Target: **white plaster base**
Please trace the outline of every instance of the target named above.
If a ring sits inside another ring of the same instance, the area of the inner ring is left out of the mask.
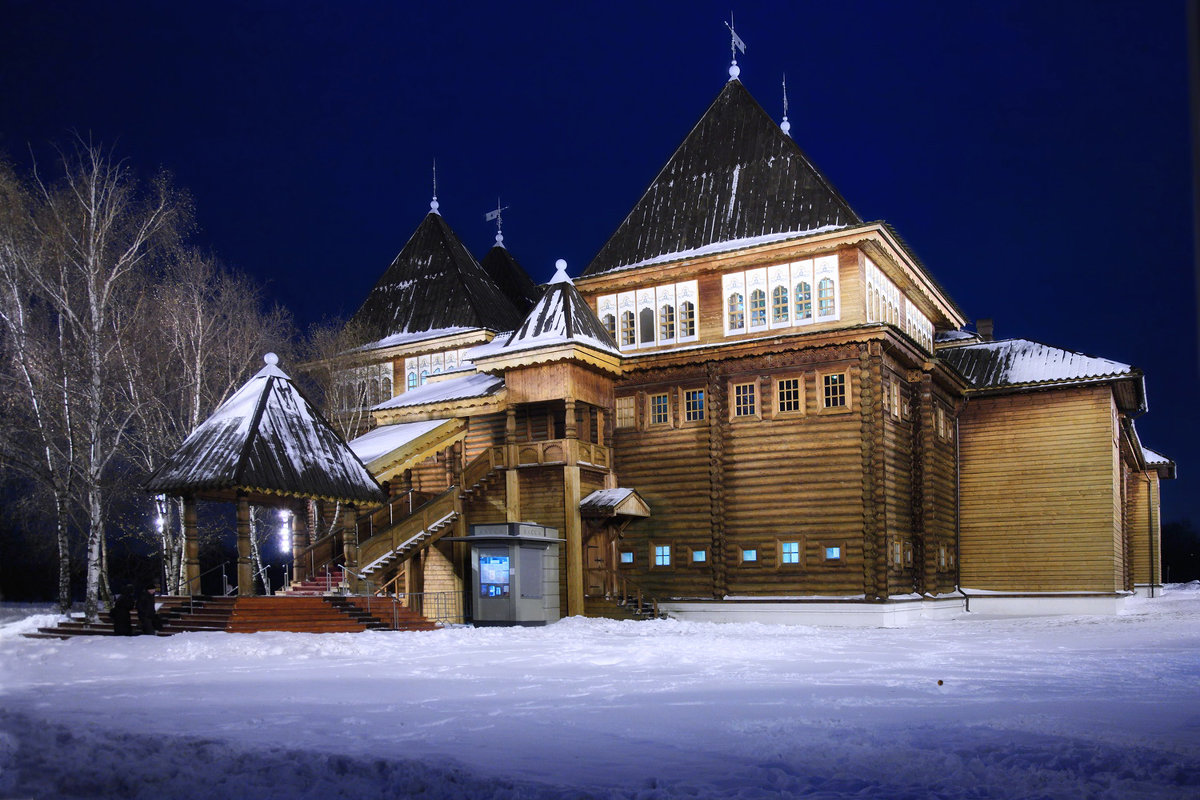
[[[964,603],[961,597],[952,598],[875,603],[835,602],[659,601],[659,610],[674,618],[691,621],[716,622],[755,622],[768,624],[849,627],[874,627],[893,628],[904,627],[920,620],[956,618],[964,614]]]
[[[1162,596],[1164,590],[1162,584],[1136,584],[1134,592],[1135,596],[1153,598]]]
[[[971,615],[1024,616],[1079,615],[1114,615],[1124,611],[1126,595],[1057,595],[1053,594],[1035,595],[971,594],[968,589],[968,607]]]

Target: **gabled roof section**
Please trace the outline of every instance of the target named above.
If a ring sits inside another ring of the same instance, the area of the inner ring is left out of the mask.
[[[178,450],[156,471],[145,487],[152,492],[178,496],[231,490],[335,500],[354,503],[383,500],[382,490],[344,440],[334,431],[277,364],[274,354],[268,354],[267,365],[228,399],[184,441]]]
[[[1141,388],[1142,372],[1129,365],[1023,339],[1009,339],[947,348],[938,351],[939,358],[952,367],[977,390],[992,390],[1023,387],[1035,388],[1131,380],[1138,384],[1136,403],[1144,408],[1144,392]]]
[[[523,314],[536,302],[540,294],[539,288],[503,244],[497,243],[485,255],[480,263],[485,271],[503,292],[517,310]]]
[[[1176,479],[1176,463],[1169,458],[1143,445],[1142,452],[1144,461],[1148,470],[1153,470],[1157,471],[1162,479]]]
[[[496,394],[504,388],[503,378],[484,373],[474,373],[469,375],[429,383],[396,396],[374,407],[372,411],[380,411],[461,400],[487,397]]]
[[[620,352],[603,325],[579,292],[565,271],[566,263],[560,260],[557,271],[541,298],[528,313],[519,327],[514,331],[505,344],[495,351],[499,356],[516,351],[571,343],[584,345],[619,356]]]
[[[751,96],[738,79],[729,81],[583,274],[591,276],[662,259],[669,254],[704,251],[717,243],[804,234],[859,224],[863,222],[835,188]]]
[[[468,328],[498,330],[510,330],[520,321],[521,313],[506,293],[469,252],[438,212],[430,211],[351,319],[362,325],[368,338],[376,340],[402,333],[415,333],[436,329]]]

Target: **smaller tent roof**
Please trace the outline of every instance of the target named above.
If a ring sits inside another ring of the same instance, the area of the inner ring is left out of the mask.
[[[557,270],[541,298],[528,313],[522,323],[498,350],[500,354],[529,349],[573,343],[587,345],[597,350],[620,356],[619,350],[603,325],[579,292],[566,272],[566,262],[560,259],[556,264]]]
[[[480,263],[483,268],[514,305],[517,310],[523,313],[539,298],[540,289],[502,243],[497,242],[484,256]]]
[[[217,494],[231,490],[342,501],[347,503],[378,502],[384,498],[380,487],[341,436],[335,432],[277,364],[277,356],[268,353],[265,366],[198,426],[171,457],[158,469],[146,484],[147,491],[169,495]]]

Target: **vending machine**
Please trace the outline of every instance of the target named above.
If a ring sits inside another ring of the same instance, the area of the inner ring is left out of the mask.
[[[560,540],[556,529],[532,523],[470,525],[470,535],[462,540],[470,544],[472,569],[471,611],[474,624],[478,626],[534,626],[547,624],[560,619],[559,556]]]

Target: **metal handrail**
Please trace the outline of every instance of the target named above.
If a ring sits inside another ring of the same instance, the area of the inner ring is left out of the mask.
[[[203,572],[192,578],[185,581],[184,588],[188,591],[189,601],[189,612],[194,612],[194,603],[193,599],[194,595],[191,590],[191,584],[202,579],[206,575],[215,572],[219,569],[222,575],[222,580],[223,596],[228,596],[230,592],[228,577],[226,570],[226,564],[223,560],[221,563]]]

